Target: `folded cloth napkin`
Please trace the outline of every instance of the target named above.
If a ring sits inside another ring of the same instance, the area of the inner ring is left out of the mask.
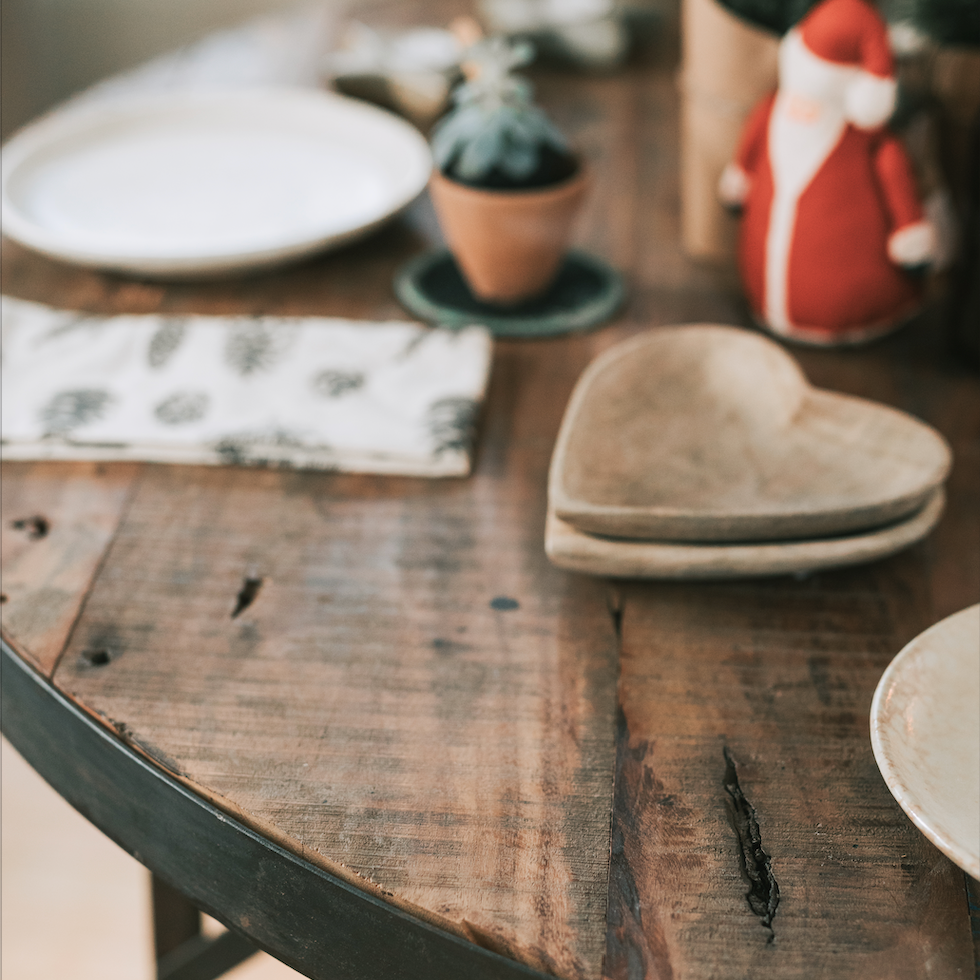
[[[106,317],[56,309],[4,296],[2,300],[2,456],[10,460],[128,460],[204,464],[230,463],[423,476],[461,476],[471,470],[475,421],[489,373],[492,344],[490,333],[478,325],[454,332],[403,322],[373,323],[315,317],[126,315]]]

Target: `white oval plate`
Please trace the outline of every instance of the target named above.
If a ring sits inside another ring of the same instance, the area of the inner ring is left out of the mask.
[[[980,605],[974,605],[943,620],[913,639],[892,661],[877,686],[871,709],[871,738],[875,759],[891,792],[917,827],[945,854],[974,878],[980,879]]]
[[[342,243],[371,229],[412,201],[425,187],[432,167],[428,146],[419,132],[403,120],[364,103],[327,93],[294,87],[217,92],[154,94],[60,111],[24,129],[3,149],[2,216],[5,233],[29,247],[69,262],[153,276],[192,275],[237,271],[269,265]]]

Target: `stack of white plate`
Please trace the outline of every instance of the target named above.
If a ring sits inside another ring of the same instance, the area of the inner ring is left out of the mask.
[[[718,578],[803,572],[870,561],[906,547],[928,534],[941,517],[952,452],[937,431],[905,413],[877,403],[811,387],[794,359],[775,342],[750,331],[715,324],[653,329],[607,350],[583,372],[566,410],[551,464],[545,548],[553,563],[567,569],[608,576],[662,578]]]

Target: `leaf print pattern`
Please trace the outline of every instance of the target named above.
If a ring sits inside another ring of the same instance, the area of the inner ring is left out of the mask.
[[[239,375],[244,376],[263,371],[269,371],[280,359],[291,344],[296,334],[295,326],[267,320],[251,319],[242,321],[230,327],[225,346],[225,360]]]
[[[52,327],[47,333],[40,337],[40,343],[48,343],[74,331],[82,329],[93,329],[98,327],[101,323],[100,319],[90,314],[79,313],[77,314],[61,314],[61,322]]]
[[[151,368],[158,369],[164,367],[179,347],[184,338],[186,331],[186,320],[179,318],[169,318],[163,320],[151,339],[147,354],[148,363]]]
[[[407,360],[413,356],[419,347],[429,338],[435,335],[435,332],[431,330],[421,330],[410,338],[403,350],[398,354],[397,359],[402,361]]]
[[[451,397],[438,400],[430,406],[426,419],[427,426],[434,443],[434,454],[440,455],[448,451],[467,451],[474,440],[478,405],[474,399],[460,397]]]
[[[236,465],[266,466],[270,465],[289,466],[289,453],[281,450],[293,450],[304,447],[306,443],[300,435],[284,430],[278,429],[266,432],[247,432],[227,435],[215,444],[215,450],[224,462]]]
[[[312,386],[315,392],[323,397],[334,398],[339,397],[346,393],[359,389],[365,384],[365,375],[360,372],[348,372],[328,369],[320,372],[312,378]]]
[[[42,408],[40,415],[46,431],[45,436],[63,436],[75,429],[102,418],[113,397],[109,392],[101,389],[79,389],[59,392]]]
[[[165,424],[172,426],[181,425],[200,420],[206,414],[210,399],[207,392],[178,392],[172,395],[157,405],[154,411],[156,418]]]

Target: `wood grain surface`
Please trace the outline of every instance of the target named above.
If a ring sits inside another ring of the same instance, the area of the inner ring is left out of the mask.
[[[52,674],[125,508],[140,470],[138,465],[103,466],[98,464],[19,464],[5,464],[3,476],[3,515],[0,533],[0,554],[2,558],[2,588],[0,618],[6,638],[48,676]]]
[[[389,894],[489,946],[564,975],[596,975],[601,962],[613,756],[615,638],[600,581],[568,580],[542,556],[542,493],[545,452],[528,453],[519,432],[513,432],[507,449],[529,473],[503,480],[490,458],[475,485],[225,470],[154,468],[145,476],[55,680],[164,766],[296,842],[308,858],[343,865]],[[256,597],[233,617],[250,580]],[[532,403],[522,417],[542,416]],[[510,387],[502,365],[499,388]]]
[[[606,972],[611,977],[955,977],[972,975],[977,958],[970,936],[963,874],[914,828],[890,795],[874,763],[869,734],[870,701],[882,672],[901,647],[929,625],[976,601],[980,589],[980,400],[976,377],[947,359],[940,320],[926,318],[904,333],[860,352],[793,351],[813,382],[913,411],[942,432],[954,449],[947,510],[933,535],[907,552],[862,568],[789,578],[698,585],[621,585],[620,728]]]
[[[623,907],[636,894],[614,946],[622,962],[638,958],[644,970],[610,969],[612,977],[698,977],[724,975],[728,977],[969,976],[972,957],[962,872],[949,863],[900,812],[879,774],[870,749],[868,716],[873,689],[892,656],[930,615],[917,600],[920,557],[910,553],[860,572],[816,575],[804,582],[774,580],[768,584],[640,587],[624,588],[620,690],[624,720],[614,851],[625,883],[614,899]],[[731,798],[736,784],[741,790],[740,807]]]
[[[184,980],[221,976],[216,958],[227,970],[248,945],[261,947],[315,980],[422,980],[542,980],[543,974],[400,911],[387,900],[336,878],[227,815],[122,741],[0,642],[0,713],[4,733],[27,761],[67,800],[110,837],[185,895],[196,907],[219,918],[230,930],[210,946],[204,960],[182,966]],[[168,954],[156,970],[161,980],[183,959],[186,949]]]
[[[55,670],[54,683],[133,748],[269,841],[374,895],[485,946],[562,977],[660,978],[964,976],[971,967],[963,876],[913,829],[876,773],[867,732],[871,694],[885,664],[917,631],[980,597],[980,393],[976,378],[948,359],[939,317],[920,319],[895,337],[862,351],[795,351],[811,383],[902,407],[940,429],[955,450],[946,513],[933,535],[903,555],[847,572],[722,584],[610,584],[553,568],[543,554],[547,467],[562,413],[577,376],[594,355],[641,329],[683,322],[749,323],[731,270],[692,264],[679,250],[676,37],[667,22],[654,49],[613,75],[590,77],[544,69],[535,74],[539,97],[586,156],[596,178],[576,242],[624,270],[631,297],[617,322],[586,337],[498,344],[474,477],[443,482],[271,471],[145,466],[138,480],[122,467],[4,466],[5,520],[42,514],[34,486],[49,485],[45,515],[62,499],[85,500],[85,480],[105,479],[102,543],[70,555],[72,608],[81,609]],[[376,318],[401,317],[389,286],[398,265],[437,239],[430,207],[422,200],[406,217],[351,248],[248,279],[192,284],[149,284],[72,269],[3,243],[4,289],[23,298],[100,312],[303,313]],[[59,654],[23,627],[15,636],[50,668]],[[21,585],[24,594],[54,575],[47,571]],[[27,543],[5,525],[26,565]]]

